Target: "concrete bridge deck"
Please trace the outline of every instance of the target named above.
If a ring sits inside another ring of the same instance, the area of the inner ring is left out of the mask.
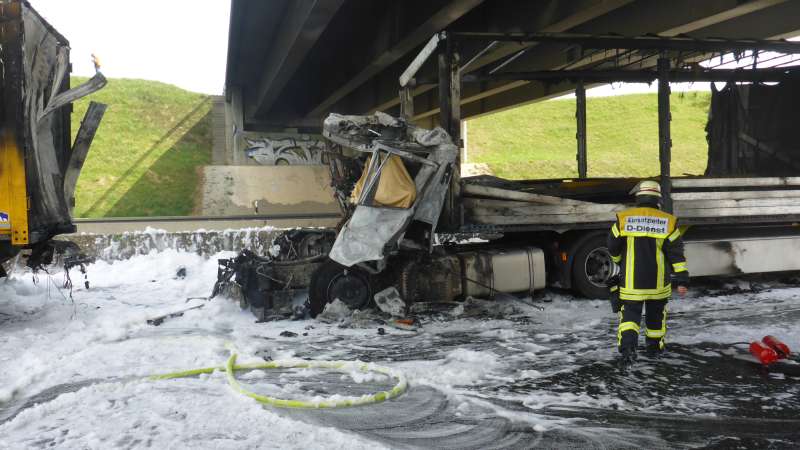
[[[748,38],[782,38],[800,34],[800,2],[781,0],[670,0],[559,0],[537,1],[491,0],[407,0],[400,2],[382,2],[366,0],[273,0],[269,1],[233,0],[225,97],[233,114],[233,129],[249,131],[277,131],[291,129],[314,132],[329,112],[360,114],[377,110],[398,114],[398,77],[430,37],[441,30],[480,32],[563,32],[605,34]],[[509,80],[466,85],[462,91],[461,114],[465,119],[572,91],[572,84]],[[592,62],[556,45],[503,42],[470,63],[465,74],[490,66],[506,56],[520,53],[503,71],[547,70],[562,67],[581,68]],[[422,126],[433,126],[439,121],[438,85],[427,83],[414,88],[414,120]],[[471,61],[484,47],[477,44],[460,48],[462,62]],[[419,78],[436,79],[435,60],[421,69]]]

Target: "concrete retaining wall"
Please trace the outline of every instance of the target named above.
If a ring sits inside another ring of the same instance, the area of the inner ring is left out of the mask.
[[[321,214],[339,213],[340,211],[330,184],[330,174],[327,166],[206,166],[203,171],[204,179],[201,215],[216,216],[251,214],[275,214],[286,213]]]
[[[150,230],[143,232],[129,232],[118,234],[83,234],[66,236],[65,239],[75,242],[82,248],[85,254],[104,260],[121,260],[155,251],[159,252],[168,249],[191,252],[205,256],[210,256],[223,251],[231,251],[238,252],[244,249],[249,249],[259,254],[265,254],[269,249],[274,238],[285,230],[267,227],[248,229],[219,231],[169,232],[161,230]]]

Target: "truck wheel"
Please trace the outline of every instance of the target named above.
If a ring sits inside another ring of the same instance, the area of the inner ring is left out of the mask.
[[[367,305],[372,297],[372,288],[368,274],[355,267],[348,268],[329,259],[318,268],[312,275],[309,289],[310,311],[311,317],[315,317],[322,312],[327,304],[332,302],[337,298],[344,303],[351,309],[362,309]]]
[[[572,270],[572,286],[577,293],[587,298],[598,299],[607,299],[609,295],[607,284],[608,279],[615,274],[615,265],[607,248],[605,235],[597,235],[586,240],[578,249],[573,259]]]

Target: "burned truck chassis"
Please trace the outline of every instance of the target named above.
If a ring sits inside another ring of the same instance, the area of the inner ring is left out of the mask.
[[[327,255],[335,237],[335,230],[289,230],[274,239],[270,254],[261,257],[248,250],[244,250],[234,258],[219,260],[218,279],[213,289],[212,298],[220,295],[239,300],[241,308],[249,308],[259,320],[267,320],[271,318],[287,318],[298,315],[304,315],[304,312],[294,306],[293,300],[299,291],[307,289],[311,283],[311,275],[327,261]],[[308,309],[308,304],[300,306]]]
[[[363,265],[346,267],[328,258],[326,252],[294,258],[259,256],[246,249],[234,258],[219,260],[218,279],[211,296],[220,295],[237,300],[242,308],[249,308],[260,321],[304,317],[306,313],[314,318],[323,311],[326,304],[338,299],[351,309],[363,309],[370,306],[374,294],[386,288],[395,287],[407,305],[417,302],[450,302],[464,299],[469,296],[492,298],[499,292],[526,291],[530,294],[544,286],[544,269],[535,269],[544,265],[544,253],[534,248],[520,250],[494,246],[450,243],[435,247],[432,253],[419,250],[402,251],[388,257],[385,270],[375,274]],[[310,230],[292,230],[279,236],[275,241],[284,242],[314,239],[323,247],[332,246],[335,235],[333,230]],[[520,263],[530,265],[521,289],[509,288],[508,284],[498,284],[495,266],[518,270]]]

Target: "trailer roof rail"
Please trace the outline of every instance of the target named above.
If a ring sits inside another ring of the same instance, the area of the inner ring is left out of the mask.
[[[465,41],[488,43],[464,63],[458,70],[462,82],[471,83],[506,80],[523,81],[582,81],[599,83],[622,82],[638,82],[651,83],[659,78],[655,65],[656,59],[670,59],[671,69],[667,74],[671,82],[778,82],[800,74],[800,70],[790,65],[800,61],[800,41],[754,39],[700,38],[684,36],[667,37],[655,35],[634,36],[563,33],[512,32],[504,33],[477,32],[442,32],[434,35],[399,78],[401,94],[406,93],[406,109],[409,117],[413,115],[410,87],[439,83],[439,76],[416,77],[420,69],[438,49],[457,48]],[[535,43],[564,44],[565,50],[575,54],[575,60],[565,65],[547,70],[501,70],[526,51]],[[523,44],[521,50],[498,60],[494,66],[468,73],[467,68],[503,41]],[[751,57],[755,63],[747,67],[720,68],[724,63],[714,66],[701,65],[713,58],[732,54],[736,60]],[[758,65],[796,54],[792,61],[758,67]],[[759,55],[770,52],[781,55],[759,60]]]
[[[621,49],[693,51],[713,52],[758,51],[769,51],[790,54],[800,54],[800,41],[752,39],[704,38],[697,38],[685,36],[666,37],[655,35],[632,36],[612,35],[599,35],[568,33],[548,33],[526,32],[492,33],[488,32],[450,32],[448,37],[455,40],[504,41],[527,43],[559,43],[571,45],[577,45],[589,49]]]
[[[467,74],[462,76],[461,81],[467,83],[507,80],[545,81],[549,80],[560,81],[564,80],[573,81],[583,81],[595,83],[632,82],[651,83],[659,78],[658,70],[646,69],[635,70],[611,69],[601,69],[599,70],[553,70],[522,72],[503,72],[491,74]],[[800,67],[793,68],[787,67],[778,67],[759,69],[673,69],[668,72],[669,82],[778,82],[788,78],[800,76]],[[420,84],[437,83],[436,79],[419,79]]]

